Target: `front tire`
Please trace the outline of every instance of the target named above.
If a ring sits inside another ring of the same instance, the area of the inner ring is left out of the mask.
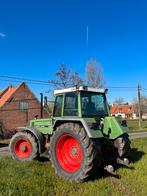
[[[37,156],[38,150],[37,143],[34,136],[33,137],[30,133],[24,132],[17,132],[12,138],[9,145],[9,148],[11,156],[13,159],[21,161],[29,161],[35,159]]]
[[[53,137],[51,139],[50,148],[50,152],[51,160],[52,164],[55,169],[56,173],[60,176],[64,177],[72,181],[82,181],[87,179],[92,173],[95,167],[99,167],[101,163],[100,148],[98,144],[96,145],[88,136],[86,132],[83,127],[82,128],[79,124],[71,123],[66,123],[59,126],[54,133]]]

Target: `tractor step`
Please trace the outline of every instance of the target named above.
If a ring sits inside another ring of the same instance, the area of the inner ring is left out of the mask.
[[[48,148],[43,154],[44,157],[49,159],[50,161],[50,153]]]
[[[128,159],[126,158],[122,159],[118,158],[117,161],[117,163],[123,166],[124,166],[129,169],[134,169],[134,167],[130,166],[129,163],[130,163]]]
[[[114,171],[114,167],[111,165],[107,165],[104,167],[104,171],[105,170],[109,173],[114,176],[118,176],[116,172]]]
[[[129,168],[130,167],[129,164],[129,160],[126,158],[120,159],[122,158],[117,158],[117,163],[121,165],[125,166]]]

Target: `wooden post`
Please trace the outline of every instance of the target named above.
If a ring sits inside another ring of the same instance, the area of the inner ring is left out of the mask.
[[[138,84],[138,106],[139,120],[139,129],[143,128],[141,126],[142,117],[141,116],[141,86],[142,85]]]
[[[41,99],[40,105],[41,103],[40,108],[40,115],[42,119],[43,117],[43,93],[40,93]]]

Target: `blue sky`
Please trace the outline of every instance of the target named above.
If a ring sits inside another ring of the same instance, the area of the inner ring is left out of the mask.
[[[61,63],[64,63],[84,76],[86,61],[91,58],[95,58],[102,66],[107,86],[136,86],[139,81],[145,89],[147,85],[147,32],[147,2],[143,0],[138,1],[134,0],[58,0],[0,0],[0,75],[16,76],[34,79],[46,80],[54,78],[54,74],[59,68]],[[115,97],[124,97],[127,101],[131,101],[136,92],[132,90],[114,90],[110,89],[109,94],[109,99],[111,103]],[[46,91],[51,87],[43,86],[29,85],[35,91],[38,97],[40,91]],[[88,55],[86,44],[86,28],[88,24],[89,32]],[[6,82],[0,81],[0,89],[11,83]]]

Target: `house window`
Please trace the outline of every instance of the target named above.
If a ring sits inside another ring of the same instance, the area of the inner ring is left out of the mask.
[[[28,110],[28,103],[23,101],[21,101],[20,104],[20,111],[25,112],[29,111]]]

